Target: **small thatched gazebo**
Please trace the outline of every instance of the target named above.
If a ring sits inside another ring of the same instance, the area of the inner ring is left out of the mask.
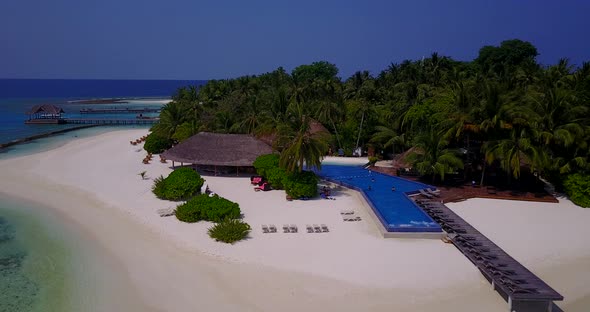
[[[25,114],[29,116],[28,120],[24,123],[64,123],[63,116],[64,110],[57,106],[50,104],[43,104],[41,105],[37,105],[33,107],[27,112]]]
[[[272,153],[272,149],[268,144],[249,135],[241,134],[225,134],[202,132],[195,135],[162,153],[162,157],[173,162],[173,167],[175,162],[185,163],[190,163],[197,166],[204,166],[205,169],[212,167],[216,176],[218,167],[235,167],[238,175],[240,167],[252,167],[255,160],[258,156]]]

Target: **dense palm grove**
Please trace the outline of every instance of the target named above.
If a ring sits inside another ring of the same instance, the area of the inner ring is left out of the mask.
[[[428,58],[391,65],[376,76],[361,70],[345,80],[339,79],[337,67],[324,61],[297,67],[289,74],[282,68],[262,75],[210,81],[205,86],[181,88],[161,113],[161,120],[153,132],[167,138],[180,141],[200,131],[231,133],[246,133],[262,136],[276,136],[275,148],[280,151],[282,164],[293,170],[301,170],[303,161],[314,166],[322,154],[341,149],[349,156],[358,148],[376,150],[377,156],[390,157],[413,148],[406,159],[422,176],[441,182],[453,177],[484,184],[509,183],[516,185],[526,176],[546,177],[560,185],[563,177],[571,173],[585,173],[588,168],[590,125],[590,62],[575,69],[564,59],[551,66],[540,66],[535,59],[538,53],[532,44],[518,40],[508,40],[497,46],[486,46],[480,49],[478,57],[473,62],[462,62],[434,53]],[[328,138],[315,135],[309,128],[313,120],[320,121],[331,134]]]

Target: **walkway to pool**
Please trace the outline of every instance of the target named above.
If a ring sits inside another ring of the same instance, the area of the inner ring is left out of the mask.
[[[388,237],[411,236],[422,236],[441,237],[442,228],[409,198],[414,194],[419,194],[420,190],[430,189],[434,190],[435,188],[425,184],[387,175],[369,170],[358,164],[336,164],[329,162],[324,162],[320,171],[317,172],[320,177],[328,181],[356,190],[363,196],[384,229],[384,236]],[[398,235],[400,234],[415,234],[413,235]],[[415,235],[417,234],[432,234],[430,235]]]

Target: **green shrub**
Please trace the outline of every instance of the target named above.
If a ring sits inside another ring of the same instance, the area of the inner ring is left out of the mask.
[[[190,168],[179,168],[172,172],[165,180],[165,186],[164,195],[166,199],[173,200],[178,200],[190,198],[200,192],[200,190],[205,180],[194,170]]]
[[[277,154],[265,154],[267,155],[262,155],[256,158],[256,159],[253,164],[255,168],[257,173],[262,176],[267,177],[267,170],[268,170],[279,167],[279,155]]]
[[[227,243],[233,244],[235,242],[243,239],[247,237],[251,229],[251,227],[246,223],[240,220],[227,218],[221,222],[216,224],[208,230],[209,236],[217,241],[221,241]]]
[[[265,176],[267,180],[273,188],[274,189],[283,189],[284,187],[284,180],[285,180],[287,176],[287,172],[283,168],[277,167],[266,170],[266,176]]]
[[[298,172],[288,175],[284,180],[284,186],[287,194],[292,198],[313,197],[317,197],[317,184],[318,180],[316,176],[313,172],[309,171],[301,171],[303,172]]]
[[[160,199],[177,200],[187,199],[193,196],[199,192],[204,182],[204,180],[197,172],[190,168],[179,168],[171,173],[168,177],[164,178],[161,176],[155,179],[152,189],[153,193]]]
[[[166,150],[172,146],[172,141],[168,139],[153,132],[151,132],[147,137],[145,141],[144,148],[148,153],[158,154]]]
[[[165,180],[163,176],[161,174],[158,178],[154,179],[154,184],[152,187],[152,191],[156,196],[158,198],[162,199],[166,199],[164,194],[165,186]]]
[[[563,184],[566,192],[572,202],[579,206],[586,208],[590,207],[590,175],[577,173],[567,176]]]
[[[209,197],[208,195],[202,194],[194,197],[185,203],[177,206],[176,212],[176,216],[180,221],[192,223],[193,222],[197,222],[202,220],[216,222],[220,222],[226,218],[240,218],[241,212],[238,204],[218,196]]]
[[[372,157],[368,157],[369,163],[370,165],[374,165],[378,160],[378,158],[374,156],[370,156]]]

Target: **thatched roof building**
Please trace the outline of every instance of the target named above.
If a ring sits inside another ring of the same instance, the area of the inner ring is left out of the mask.
[[[37,105],[33,107],[27,112],[24,114],[30,115],[28,116],[34,115],[55,116],[61,116],[62,113],[64,113],[64,110],[57,106],[50,104],[43,104],[41,105]]]
[[[273,153],[271,147],[262,141],[257,139],[253,136],[241,134],[223,134],[202,132],[195,135],[162,153],[162,156],[169,160],[184,163],[189,163],[197,165],[227,166],[244,167],[250,167],[258,156],[265,154]]]

